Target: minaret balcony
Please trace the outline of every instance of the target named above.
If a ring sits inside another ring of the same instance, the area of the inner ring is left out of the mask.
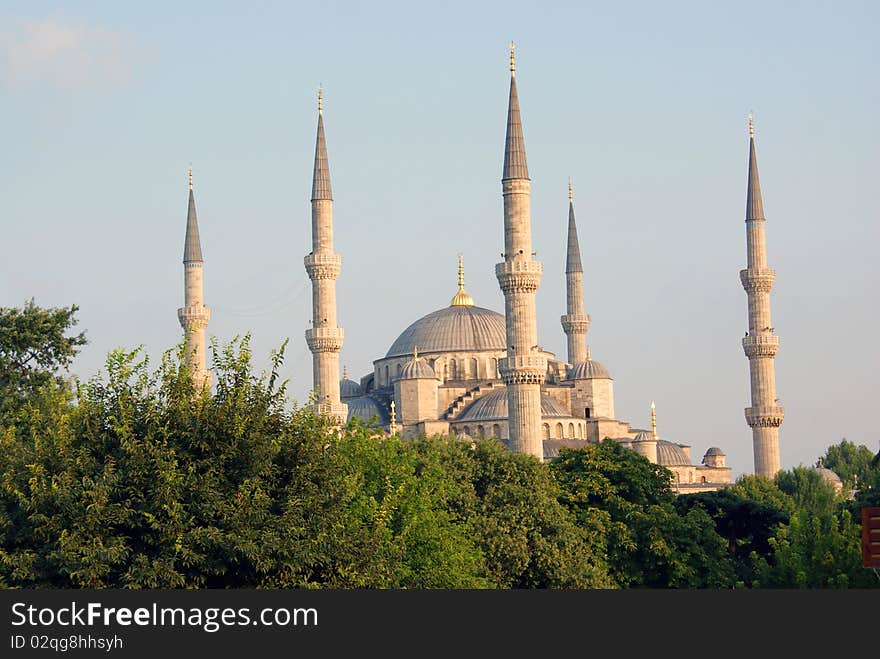
[[[547,358],[543,355],[520,355],[506,357],[499,360],[498,365],[502,380],[506,385],[517,384],[542,384],[546,381],[547,369]]]
[[[775,270],[768,268],[751,268],[740,271],[740,278],[743,286],[747,293],[769,293],[775,280]]]
[[[528,259],[514,259],[496,264],[495,268],[496,276],[503,293],[514,292],[536,292],[542,275],[543,267],[541,262]]]
[[[311,253],[304,257],[304,262],[305,268],[311,280],[322,279],[337,279],[341,271],[342,257],[334,253]]]
[[[210,310],[207,306],[201,305],[195,305],[178,309],[178,318],[181,325],[184,329],[204,329],[209,323],[211,314]]]
[[[750,427],[778,427],[782,424],[784,417],[784,408],[780,406],[755,406],[744,409],[747,423]]]
[[[742,339],[742,345],[746,356],[750,359],[756,357],[775,357],[779,347],[779,337],[768,332],[761,332],[760,334],[747,336]]]
[[[561,323],[565,334],[585,334],[588,330],[592,318],[587,314],[568,314],[561,316]]]
[[[314,353],[317,352],[339,352],[344,342],[344,329],[337,327],[319,327],[306,330],[305,337],[310,350]]]

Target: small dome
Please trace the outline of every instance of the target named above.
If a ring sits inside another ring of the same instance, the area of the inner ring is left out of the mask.
[[[664,440],[658,440],[657,451],[657,463],[662,466],[677,466],[690,465],[690,458],[678,444]]]
[[[508,416],[508,400],[506,387],[502,387],[478,398],[460,415],[456,421],[506,420]],[[572,415],[551,397],[541,394],[541,414],[543,418],[571,417]]]
[[[404,365],[399,379],[437,379],[434,369],[422,359],[415,359]]]
[[[659,441],[653,435],[650,431],[643,430],[637,432],[636,436],[631,440],[632,442]]]
[[[344,378],[340,381],[340,398],[354,398],[363,395],[363,391],[360,385],[355,381]]]
[[[611,379],[609,371],[600,363],[594,360],[588,359],[587,361],[576,363],[572,368],[568,378],[570,380],[593,379],[601,378],[606,379]]]
[[[720,448],[716,447],[710,447],[703,456],[727,456]]]
[[[834,485],[842,485],[842,481],[838,475],[833,471],[827,468],[821,467],[815,467],[815,469],[822,477],[825,482]]]
[[[378,416],[378,421],[374,425],[380,426],[384,424],[385,420],[385,415],[376,400],[368,396],[363,396],[347,401],[348,409],[347,421],[356,418],[368,424],[374,416]]]

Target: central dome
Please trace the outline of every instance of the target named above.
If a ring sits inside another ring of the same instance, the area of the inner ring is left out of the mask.
[[[451,306],[431,313],[414,322],[402,332],[387,352],[386,358],[412,355],[414,347],[421,353],[452,352],[501,351],[506,350],[506,338],[505,319],[503,315],[491,310],[475,306]]]

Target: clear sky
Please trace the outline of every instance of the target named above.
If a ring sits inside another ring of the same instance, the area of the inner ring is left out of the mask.
[[[368,373],[406,325],[449,302],[455,292],[457,253],[464,253],[467,287],[478,305],[504,312],[494,269],[503,247],[501,176],[508,82],[508,41],[517,43],[517,75],[532,188],[533,243],[545,271],[537,297],[539,335],[544,348],[566,357],[562,329],[568,176],[574,183],[592,353],[614,375],[617,417],[643,428],[655,399],[661,437],[691,445],[695,462],[710,445],[724,448],[735,475],[753,471],[751,436],[742,411],[749,404],[748,365],[739,343],[747,327],[746,297],[737,274],[745,265],[745,208],[748,111],[754,111],[770,265],[778,271],[770,303],[781,346],[776,362],[778,393],[787,414],[780,433],[783,468],[813,463],[826,447],[844,437],[877,450],[878,352],[878,173],[880,97],[876,2],[488,2],[402,3],[44,2],[28,0],[0,5],[0,221],[2,228],[0,306],[15,306],[32,297],[42,306],[76,305],[89,342],[72,370],[84,379],[98,372],[109,349],[143,345],[154,360],[179,340],[188,165],[192,161],[205,264],[205,297],[214,314],[208,331],[222,342],[250,331],[258,369],[267,369],[269,352],[290,337],[284,373],[293,398],[303,401],[311,384],[311,359],[303,335],[311,315],[309,282],[301,258],[310,251],[310,193],[318,84],[324,83],[326,128],[335,204],[336,247],[344,262],[337,285],[340,323],[347,333],[341,359],[353,379]]]

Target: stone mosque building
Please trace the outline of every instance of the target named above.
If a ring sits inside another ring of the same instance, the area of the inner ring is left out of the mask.
[[[345,333],[337,322],[335,283],[341,271],[341,257],[333,250],[333,202],[320,92],[312,193],[312,250],[303,260],[312,285],[313,326],[306,331],[306,341],[313,356],[313,375],[317,409],[342,423],[356,418],[392,434],[499,438],[508,448],[546,460],[556,457],[562,447],[579,448],[610,438],[673,472],[675,492],[693,492],[719,489],[732,481],[722,449],[712,446],[695,465],[688,445],[659,437],[655,411],[651,403],[651,429],[635,427],[615,415],[613,379],[608,368],[593,358],[586,339],[591,318],[584,310],[583,274],[572,190],[570,183],[566,262],[566,308],[560,322],[567,339],[567,354],[564,360],[543,349],[536,330],[535,296],[542,275],[542,264],[532,259],[529,179],[516,82],[514,52],[511,44],[509,101],[502,181],[505,253],[494,269],[505,299],[505,310],[497,311],[478,306],[465,289],[463,262],[459,256],[458,287],[449,303],[409,324],[374,363],[372,371],[355,379],[339,374],[339,356]],[[783,409],[776,404],[773,360],[778,343],[769,321],[769,291],[775,272],[767,268],[753,129],[751,122],[747,214],[748,268],[740,273],[749,298],[749,332],[743,342],[752,375],[752,406],[746,409],[747,422],[753,428],[756,472],[772,476],[779,468],[778,431]],[[210,314],[202,299],[202,259],[191,180],[185,251],[185,307],[179,310],[180,323],[192,337],[188,348],[194,374],[209,385],[203,337]]]

